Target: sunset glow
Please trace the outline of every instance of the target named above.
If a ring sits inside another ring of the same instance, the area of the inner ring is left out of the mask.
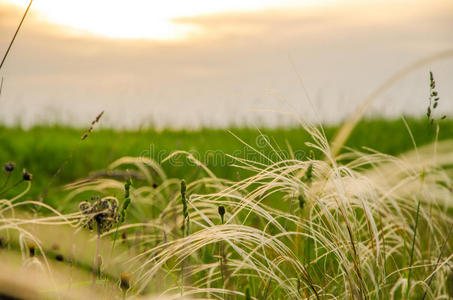
[[[177,18],[220,13],[251,11],[292,6],[311,5],[328,2],[332,0],[319,1],[307,0],[303,1],[287,0],[280,1],[274,0],[240,0],[218,1],[195,0],[191,1],[179,1],[175,0],[163,1],[132,0],[128,1],[86,0],[71,1],[49,0],[38,0],[33,2],[32,9],[50,22],[68,26],[74,29],[85,31],[93,34],[116,38],[136,38],[169,39],[183,38],[199,29],[194,25],[181,22]],[[29,1],[19,0],[6,0],[8,2],[25,7]]]

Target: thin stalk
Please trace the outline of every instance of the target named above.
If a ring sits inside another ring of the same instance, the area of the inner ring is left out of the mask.
[[[33,1],[34,0],[30,0],[29,5],[28,5],[24,14],[19,24],[11,41],[6,51],[0,64],[0,71],[6,59],[13,44],[20,29],[27,14]]]
[[[406,289],[405,298],[407,299],[409,294],[410,286],[413,261],[414,252],[416,236],[418,224],[419,215],[420,203],[421,202],[419,198],[419,200],[417,206],[415,222],[415,224],[412,241],[410,257],[408,272],[407,288]]]
[[[94,258],[93,269],[93,279],[92,284],[94,288],[98,274],[100,274],[100,269],[99,254],[100,246],[101,230],[101,226],[99,222],[97,221],[96,220],[97,228],[97,238],[96,253]]]
[[[31,186],[31,181],[27,181],[27,186],[24,191],[23,191],[19,194],[9,200],[10,202],[11,203],[17,200],[18,199],[19,199],[26,194],[30,190]]]

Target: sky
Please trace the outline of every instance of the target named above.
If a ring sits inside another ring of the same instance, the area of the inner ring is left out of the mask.
[[[4,66],[0,71],[3,83],[0,99],[0,123],[11,125],[20,124],[26,127],[36,124],[57,122],[84,127],[102,110],[106,110],[102,125],[117,128],[136,128],[152,125],[157,127],[192,128],[203,126],[225,127],[233,125],[272,126],[293,124],[295,117],[317,122],[337,123],[351,115],[364,99],[396,72],[425,58],[453,49],[453,1],[435,0],[384,0],[274,1],[270,0],[190,1],[135,1],[35,0]],[[404,115],[422,115],[426,110],[429,91],[429,70],[433,71],[440,97],[439,114],[453,114],[453,56],[425,64],[404,76],[376,99],[367,114],[394,117]],[[24,0],[0,0],[0,54],[4,53],[27,4]]]

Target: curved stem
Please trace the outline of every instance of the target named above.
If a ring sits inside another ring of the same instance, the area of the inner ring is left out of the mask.
[[[31,187],[31,181],[27,181],[27,186],[25,190],[11,199],[10,200],[11,203],[25,195],[30,189]]]

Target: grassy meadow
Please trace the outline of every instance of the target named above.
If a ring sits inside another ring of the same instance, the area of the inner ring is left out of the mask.
[[[3,170],[0,206],[0,255],[4,272],[0,280],[0,296],[22,299],[322,299],[449,299],[453,297],[453,188],[452,179],[453,153],[453,121],[447,119],[430,126],[427,118],[400,120],[369,119],[359,123],[338,155],[332,154],[329,143],[340,127],[330,126],[324,128],[309,126],[273,129],[240,128],[187,131],[147,129],[132,131],[95,128],[85,140],[80,139],[86,130],[56,126],[40,126],[29,129],[0,127],[0,156],[5,163],[15,162],[14,170]],[[23,167],[32,175],[32,179],[22,173]]]
[[[257,128],[203,129],[191,131],[177,130],[166,130],[158,131],[151,129],[135,131],[104,129],[97,129],[84,141],[79,140],[87,129],[56,126],[37,126],[29,129],[0,127],[0,156],[4,162],[13,161],[20,168],[24,168],[34,174],[33,184],[28,194],[30,198],[39,198],[48,188],[46,202],[51,203],[58,200],[52,195],[58,193],[63,185],[94,174],[101,173],[114,161],[124,156],[151,158],[159,163],[174,151],[179,150],[190,152],[220,178],[234,180],[249,174],[246,170],[232,166],[234,161],[226,155],[260,160],[259,156],[248,148],[245,143],[271,156],[274,149],[265,143],[261,134],[271,142],[274,147],[279,147],[282,155],[289,155],[288,145],[293,152],[298,152],[298,159],[305,159],[310,149],[306,143],[311,141],[310,134],[302,127],[270,129]],[[391,120],[372,119],[362,121],[357,125],[345,146],[362,151],[365,146],[390,155],[398,155],[414,148],[409,131],[401,119]],[[182,157],[173,163],[167,162],[161,165],[168,176],[192,181],[204,175],[198,168]],[[417,146],[425,145],[433,141],[435,134],[433,127],[429,127],[425,118],[407,120],[410,129],[413,133]],[[443,120],[438,139],[443,140],[453,137],[453,121]],[[327,139],[331,139],[338,130],[338,126],[324,126]],[[10,196],[20,190],[19,186],[9,191]],[[15,175],[20,178],[20,173]]]

